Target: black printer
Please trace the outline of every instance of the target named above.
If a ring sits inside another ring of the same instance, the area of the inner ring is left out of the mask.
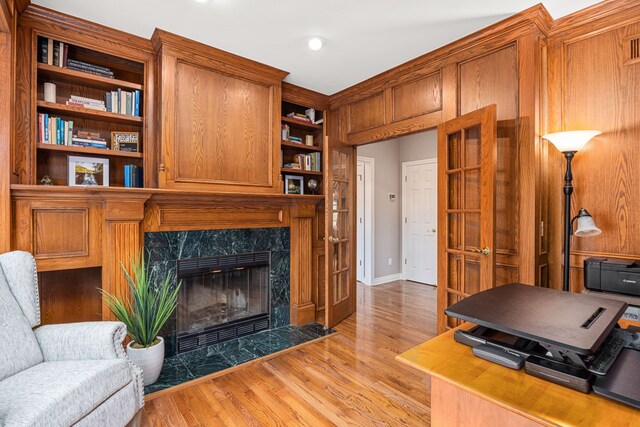
[[[584,274],[585,288],[591,290],[624,294],[636,296],[640,296],[640,262],[628,259],[610,258],[600,258],[592,257],[584,260]]]

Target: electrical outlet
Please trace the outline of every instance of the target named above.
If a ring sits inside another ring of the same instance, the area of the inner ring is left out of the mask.
[[[388,265],[391,266],[393,261],[392,258],[388,258]]]

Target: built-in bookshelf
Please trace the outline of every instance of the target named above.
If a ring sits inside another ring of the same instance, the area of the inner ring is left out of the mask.
[[[323,194],[323,161],[324,129],[324,111],[283,100],[282,106],[281,131],[281,171],[285,187],[283,192],[288,193],[287,186],[288,182],[287,177],[302,177],[304,194]],[[310,179],[316,181],[318,185],[315,192],[308,188]]]
[[[69,170],[72,161],[77,161],[77,157],[91,159],[108,160],[108,182],[103,175],[101,185],[106,181],[112,187],[139,186],[142,180],[131,180],[131,171],[141,175],[144,161],[145,126],[144,101],[145,64],[88,48],[80,44],[39,33],[34,39],[35,57],[33,63],[36,78],[32,96],[35,101],[35,113],[32,132],[36,164],[35,183],[47,182],[56,185],[72,185]],[[81,178],[76,174],[76,186]]]

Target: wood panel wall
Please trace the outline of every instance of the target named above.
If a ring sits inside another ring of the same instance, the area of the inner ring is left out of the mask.
[[[15,5],[13,0],[0,0],[0,59],[0,97],[0,253],[7,252],[10,248],[11,223],[10,186],[12,179],[10,163],[13,140],[14,117],[12,113],[15,100],[14,93],[15,38],[16,18]]]
[[[630,60],[630,39],[640,38],[640,5],[636,2],[619,1],[603,3],[558,21],[548,41],[549,60],[550,132],[577,129],[595,129],[603,132],[576,155],[573,164],[574,185],[573,216],[582,206],[591,213],[602,232],[599,236],[588,238],[573,238],[571,266],[571,290],[579,291],[583,290],[583,260],[591,256],[614,257],[640,259],[640,220],[637,216],[640,211],[640,174],[638,167],[640,152],[640,60]],[[549,149],[550,162],[549,183],[551,230],[551,281],[556,287],[561,286],[563,218],[564,207],[562,190],[565,161],[561,154],[550,144]]]

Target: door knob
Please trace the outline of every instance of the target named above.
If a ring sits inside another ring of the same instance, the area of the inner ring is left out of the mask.
[[[472,249],[471,251],[477,253],[487,256],[491,253],[491,250],[487,247],[485,247],[481,249],[477,248]]]
[[[436,229],[434,229],[430,230],[434,233],[436,232]]]

